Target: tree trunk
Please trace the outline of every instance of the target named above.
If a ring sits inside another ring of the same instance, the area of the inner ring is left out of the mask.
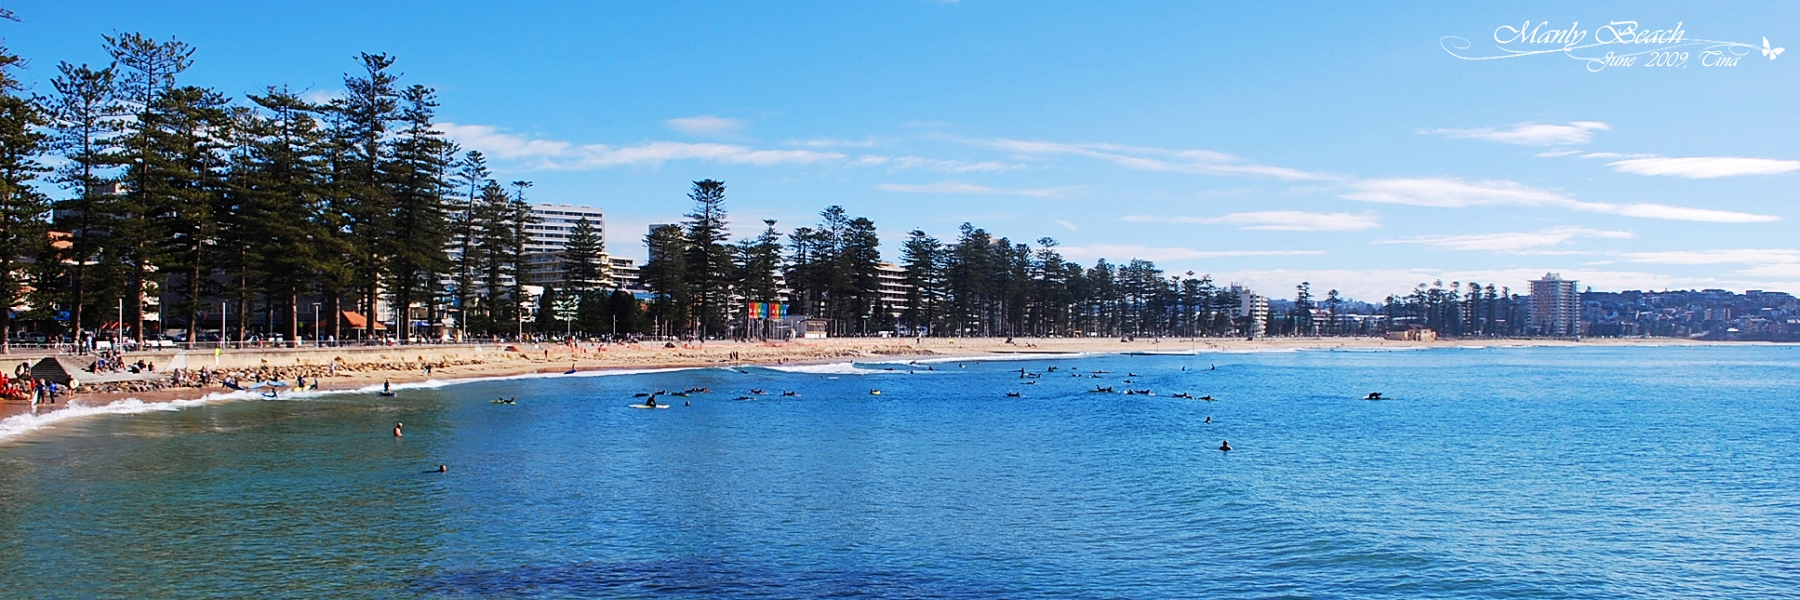
[[[298,347],[300,339],[298,334],[299,328],[297,303],[298,305],[298,296],[297,292],[290,290],[286,298],[289,310],[289,347]],[[315,325],[315,338],[316,336],[316,323]]]

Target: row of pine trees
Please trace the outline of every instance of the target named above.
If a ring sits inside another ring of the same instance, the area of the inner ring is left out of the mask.
[[[816,225],[798,227],[784,235],[770,219],[757,236],[730,242],[723,182],[695,181],[689,195],[694,204],[683,223],[657,226],[644,238],[651,258],[640,274],[652,297],[646,317],[658,333],[716,337],[761,337],[769,334],[768,325],[744,313],[745,303],[788,301],[790,314],[826,320],[832,335],[869,335],[883,331],[917,335],[962,336],[1163,336],[1240,335],[1250,323],[1236,316],[1240,301],[1237,292],[1216,287],[1209,276],[1167,275],[1150,261],[1134,260],[1119,266],[1102,259],[1090,268],[1062,258],[1054,238],[1039,238],[1036,249],[964,223],[956,240],[947,242],[913,229],[901,243],[901,264],[884,265],[877,228],[869,218],[852,216],[841,206],[826,207]],[[884,296],[883,267],[891,277]]]
[[[61,321],[64,334],[122,327],[127,336],[144,339],[146,297],[157,297],[164,327],[195,329],[213,308],[232,316],[228,339],[247,339],[253,323],[262,323],[262,334],[298,339],[314,313],[323,315],[320,336],[350,337],[373,334],[379,325],[372,317],[360,321],[361,332],[336,317],[342,310],[370,316],[379,299],[400,306],[425,305],[425,313],[404,316],[438,323],[453,306],[471,333],[508,334],[522,329],[523,259],[531,215],[524,193],[530,182],[503,185],[492,178],[479,152],[463,152],[432,125],[439,103],[432,87],[404,83],[390,55],[358,55],[340,98],[311,102],[299,91],[276,85],[238,101],[218,91],[183,82],[196,50],[184,42],[123,34],[104,37],[108,65],[58,63],[45,93],[27,93],[18,78],[25,61],[0,48],[0,304],[33,307],[24,319]],[[9,310],[4,325],[9,340],[15,320]]]

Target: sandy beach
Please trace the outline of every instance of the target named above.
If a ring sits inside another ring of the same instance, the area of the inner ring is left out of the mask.
[[[850,338],[773,343],[713,342],[666,347],[656,342],[628,345],[526,343],[497,346],[411,346],[277,350],[198,351],[130,354],[126,362],[142,359],[157,365],[159,371],[182,367],[234,371],[249,382],[253,373],[291,374],[302,371],[327,375],[317,378],[319,390],[351,390],[389,382],[400,384],[428,381],[448,381],[570,371],[676,368],[728,365],[793,364],[931,356],[944,357],[1037,354],[1158,352],[1162,353],[1272,351],[1307,349],[1410,349],[1468,347],[1579,347],[1742,344],[1748,342],[1711,342],[1661,338],[1600,338],[1580,340],[1518,339],[1478,339],[1411,342],[1369,337],[1333,337],[1325,338],[1278,338],[1251,340],[1232,338],[1171,338],[1124,341],[1114,338],[1016,338],[1010,343],[1004,338]],[[200,399],[229,390],[215,383],[204,387],[174,387],[145,391],[95,392],[78,390],[52,406],[39,405],[39,414],[76,405],[92,407],[129,399],[150,403]],[[0,420],[31,411],[26,403],[8,402],[0,406]],[[327,366],[336,362],[335,374]]]

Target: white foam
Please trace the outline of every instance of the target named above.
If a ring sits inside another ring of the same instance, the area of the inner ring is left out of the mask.
[[[1090,352],[1034,353],[1020,352],[1015,353],[980,354],[959,356],[950,356],[918,359],[910,362],[915,362],[921,364],[941,364],[945,363],[1014,361],[1033,360],[1066,360],[1087,357],[1120,354],[1116,352]]]
[[[85,405],[78,401],[71,402],[67,407],[37,414],[22,414],[0,420],[0,442],[17,436],[51,427],[59,423],[96,415],[114,415],[177,411],[187,407],[204,405],[214,400],[210,398],[164,402],[145,402],[136,398],[127,398],[102,405],[94,406]]]
[[[793,373],[841,375],[863,375],[889,372],[881,369],[869,369],[858,367],[852,362],[839,362],[805,365],[784,365],[766,366],[772,370]]]
[[[371,384],[358,388],[281,393],[277,398],[267,397],[256,391],[240,390],[212,392],[196,399],[155,402],[146,402],[136,398],[128,398],[97,406],[86,405],[79,401],[73,401],[64,407],[35,414],[22,414],[0,420],[0,443],[20,435],[48,428],[60,423],[94,416],[136,414],[152,412],[169,412],[219,402],[250,400],[269,400],[298,401],[327,396],[374,393],[383,390],[383,384]],[[573,374],[555,373],[532,373],[519,375],[432,380],[392,384],[392,389],[435,389],[466,383],[563,377],[596,377],[630,375],[687,370],[691,368],[663,368],[659,369],[624,369],[581,371]]]

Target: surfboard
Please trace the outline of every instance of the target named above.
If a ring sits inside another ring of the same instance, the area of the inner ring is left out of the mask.
[[[667,409],[671,407],[668,405],[659,405],[653,406],[641,404],[633,404],[631,405],[627,405],[631,408],[640,409]]]

